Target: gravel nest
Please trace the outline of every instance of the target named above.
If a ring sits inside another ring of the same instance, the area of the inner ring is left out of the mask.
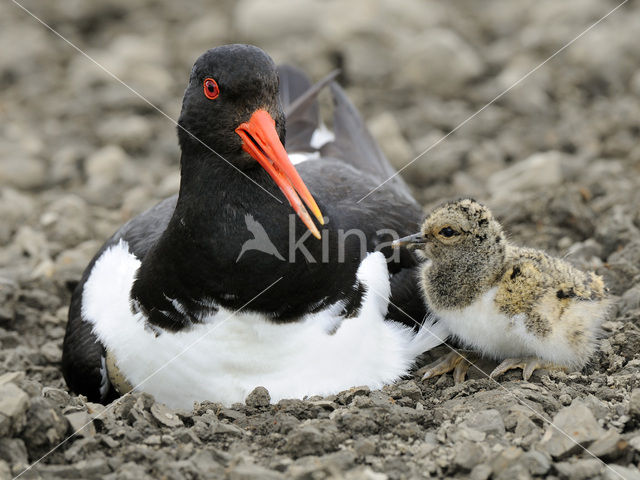
[[[11,2],[0,3],[0,149],[0,478],[13,478],[79,428],[84,427],[20,478],[191,479],[363,478],[582,479],[640,479],[640,172],[640,50],[637,46],[640,17],[639,2],[630,1],[459,129],[455,128],[618,4],[604,0],[445,2],[410,0],[399,2],[310,2],[250,0],[179,4],[169,1],[31,2],[24,5],[172,118],[176,119],[191,63],[203,51],[220,43],[249,42],[263,47],[278,61],[298,64],[316,80],[338,65],[342,69],[341,80],[390,159],[399,168],[447,134],[453,133],[402,172],[426,210],[443,199],[471,194],[492,208],[517,244],[543,248],[603,275],[616,301],[604,326],[605,339],[590,365],[580,373],[536,372],[529,383],[521,381],[519,372],[509,372],[497,383],[472,370],[468,382],[455,386],[450,376],[422,383],[420,372],[378,392],[358,387],[331,397],[269,402],[268,392],[258,387],[245,402],[228,408],[212,403],[197,404],[192,411],[171,411],[145,394],[133,394],[105,407],[68,393],[59,370],[69,295],[98,246],[123,222],[178,189],[178,157],[174,124]],[[548,425],[551,420],[591,451],[591,455]],[[420,365],[448,350],[441,346],[424,358]],[[479,365],[487,372],[496,364],[486,360]]]

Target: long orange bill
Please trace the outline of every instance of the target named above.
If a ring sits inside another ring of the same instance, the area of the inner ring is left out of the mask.
[[[290,160],[280,139],[275,128],[275,122],[271,115],[262,108],[253,113],[249,121],[238,126],[235,131],[243,139],[243,149],[256,160],[260,163],[281,190],[297,214],[315,237],[320,239],[320,233],[309,214],[304,204],[310,209],[321,225],[324,225],[323,217],[314,199]]]

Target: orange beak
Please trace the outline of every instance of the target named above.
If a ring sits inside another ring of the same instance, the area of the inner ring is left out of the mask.
[[[304,204],[310,209],[321,225],[324,225],[323,217],[314,199],[290,160],[280,139],[275,128],[275,121],[266,110],[259,109],[253,113],[249,121],[238,126],[235,131],[243,139],[243,149],[256,160],[264,168],[284,194],[296,213],[315,237],[320,239],[320,233],[309,214]]]

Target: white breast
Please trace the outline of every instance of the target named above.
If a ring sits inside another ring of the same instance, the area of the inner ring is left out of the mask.
[[[416,355],[439,344],[445,333],[439,326],[433,327],[434,336],[423,330],[416,335],[409,329],[393,322],[385,321],[389,292],[389,281],[384,257],[379,253],[369,255],[358,269],[358,278],[368,287],[359,316],[355,318],[343,319],[337,315],[340,305],[303,318],[293,324],[277,325],[260,315],[248,311],[236,313],[221,308],[218,313],[186,331],[175,333],[163,332],[158,336],[144,326],[143,314],[132,314],[129,307],[129,291],[140,262],[128,249],[127,243],[121,242],[106,251],[95,264],[83,292],[83,318],[93,324],[93,328],[100,340],[115,356],[119,368],[132,385],[155,396],[160,401],[177,408],[191,408],[194,401],[209,400],[229,404],[243,401],[252,389],[260,385],[269,389],[272,400],[330,394],[358,385],[367,385],[374,389],[390,383],[407,373]]]

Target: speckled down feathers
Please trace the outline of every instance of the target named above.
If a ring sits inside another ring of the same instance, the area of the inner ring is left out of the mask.
[[[422,269],[422,285],[427,300],[438,317],[445,321],[454,335],[467,345],[497,359],[517,355],[538,357],[562,366],[580,368],[586,364],[596,348],[601,325],[610,304],[602,278],[591,272],[582,272],[565,261],[548,255],[542,251],[509,245],[500,225],[493,217],[488,208],[469,198],[445,204],[435,210],[425,221],[422,231],[426,239],[425,254],[433,261]]]

